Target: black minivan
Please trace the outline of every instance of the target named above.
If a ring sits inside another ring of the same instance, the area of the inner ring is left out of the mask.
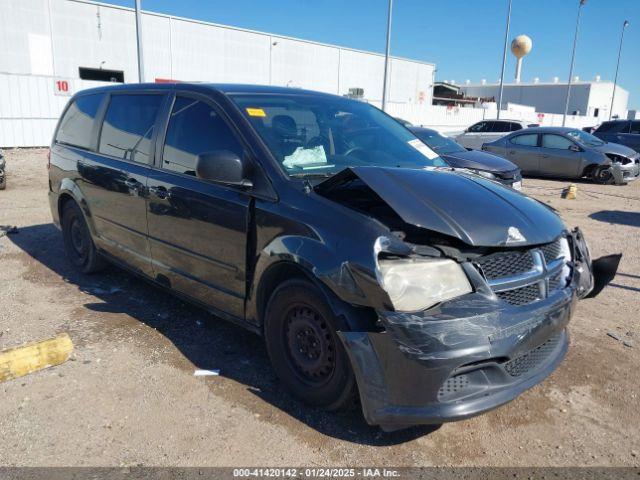
[[[69,260],[84,273],[97,272],[108,260],[263,336],[274,369],[287,389],[314,406],[340,410],[359,397],[366,420],[387,430],[467,418],[504,404],[549,375],[559,365],[569,345],[566,327],[577,299],[602,289],[607,278],[594,280],[588,249],[579,230],[569,231],[550,208],[520,193],[474,174],[456,173],[403,125],[373,106],[334,95],[276,87],[179,83],[127,85],[86,90],[73,96],[61,117],[51,146],[49,196],[54,221],[61,229]],[[599,271],[613,275],[619,256],[602,259]]]

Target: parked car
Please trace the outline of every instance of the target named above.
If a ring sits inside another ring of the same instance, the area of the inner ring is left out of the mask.
[[[637,178],[640,172],[640,155],[633,150],[622,145],[604,142],[598,138],[579,129],[560,127],[537,127],[510,134],[503,138],[483,145],[483,150],[502,156],[519,166],[523,174],[567,178],[578,178],[587,177],[599,183],[611,183],[614,179],[613,165],[619,163],[623,181],[627,182]]]
[[[518,167],[504,158],[488,153],[477,150],[470,151],[464,148],[451,139],[442,135],[435,130],[421,127],[411,127],[410,129],[415,135],[440,156],[453,168],[469,170],[479,175],[499,182],[516,190],[520,190],[522,186],[522,177]]]
[[[640,120],[614,120],[612,121],[604,122],[592,133],[597,137],[605,141],[621,144],[633,149],[637,152],[640,152]]]
[[[569,231],[552,209],[515,191],[476,175],[451,172],[442,159],[391,117],[369,104],[327,94],[279,87],[179,83],[124,85],[85,90],[71,98],[54,133],[49,164],[49,200],[54,223],[60,227],[68,260],[83,273],[97,272],[108,260],[264,337],[273,369],[291,392],[310,404],[332,410],[351,405],[358,392],[366,420],[387,430],[468,418],[508,402],[555,371],[569,347],[566,328],[578,298],[599,292],[607,278],[591,272],[616,272],[618,256],[592,262],[580,230]]]
[[[3,154],[2,150],[0,150],[0,190],[4,190],[6,187],[6,161]]]
[[[539,125],[515,120],[483,120],[472,125],[461,134],[455,137],[456,141],[465,148],[480,150],[483,144],[496,140],[511,132],[518,131],[530,127]]]

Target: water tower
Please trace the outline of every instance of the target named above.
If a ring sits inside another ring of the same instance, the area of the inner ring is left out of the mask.
[[[532,46],[532,42],[531,38],[526,35],[519,35],[512,41],[511,46],[511,51],[516,58],[517,58],[517,62],[515,74],[515,79],[518,84],[521,78],[521,74],[522,62],[523,57],[530,53]]]

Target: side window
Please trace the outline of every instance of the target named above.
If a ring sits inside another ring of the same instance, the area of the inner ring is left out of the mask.
[[[481,132],[486,131],[486,127],[488,122],[479,122],[469,127],[468,131],[470,132],[477,133]]]
[[[112,96],[106,113],[101,131],[99,146],[99,152],[111,156],[145,164],[150,163],[151,147],[151,140],[157,115],[163,99],[163,95],[155,94],[118,94]]]
[[[76,98],[66,111],[57,132],[56,141],[62,143],[87,149],[91,147],[91,135],[93,126],[93,122],[104,97],[104,94],[94,94],[90,95],[86,95]]]
[[[200,154],[217,150],[226,150],[236,153],[240,158],[243,154],[243,148],[227,124],[211,106],[200,100],[178,96],[174,103],[168,125],[162,159],[162,169],[195,176],[196,159]]]
[[[631,124],[630,134],[640,134],[640,121],[633,121]]]
[[[560,149],[567,150],[573,145],[574,145],[572,141],[562,136],[553,134],[544,134],[542,137],[542,148]]]
[[[510,130],[510,122],[506,122],[498,121],[497,122],[493,122],[493,127],[492,132],[509,132]]]
[[[517,131],[522,129],[522,125],[518,123],[512,122],[510,125],[510,130],[513,131]]]
[[[528,146],[537,146],[538,136],[537,134],[522,134],[511,138],[510,142],[517,145]]]
[[[614,121],[610,122],[604,122],[595,132],[602,133],[627,133],[629,130],[629,122],[623,121]]]

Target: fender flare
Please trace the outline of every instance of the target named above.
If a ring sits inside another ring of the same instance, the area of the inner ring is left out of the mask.
[[[62,222],[62,206],[66,199],[70,197],[80,208],[84,216],[85,221],[93,238],[96,234],[94,222],[85,196],[76,183],[71,178],[63,178],[59,186],[57,206],[60,222]]]
[[[354,329],[371,328],[374,311],[358,282],[353,267],[345,262],[341,262],[338,254],[316,239],[302,236],[282,236],[273,240],[259,252],[251,282],[248,286],[245,310],[246,320],[262,329],[263,318],[270,291],[279,283],[289,278],[304,278],[312,282],[322,291],[335,314],[344,316],[349,328]]]

